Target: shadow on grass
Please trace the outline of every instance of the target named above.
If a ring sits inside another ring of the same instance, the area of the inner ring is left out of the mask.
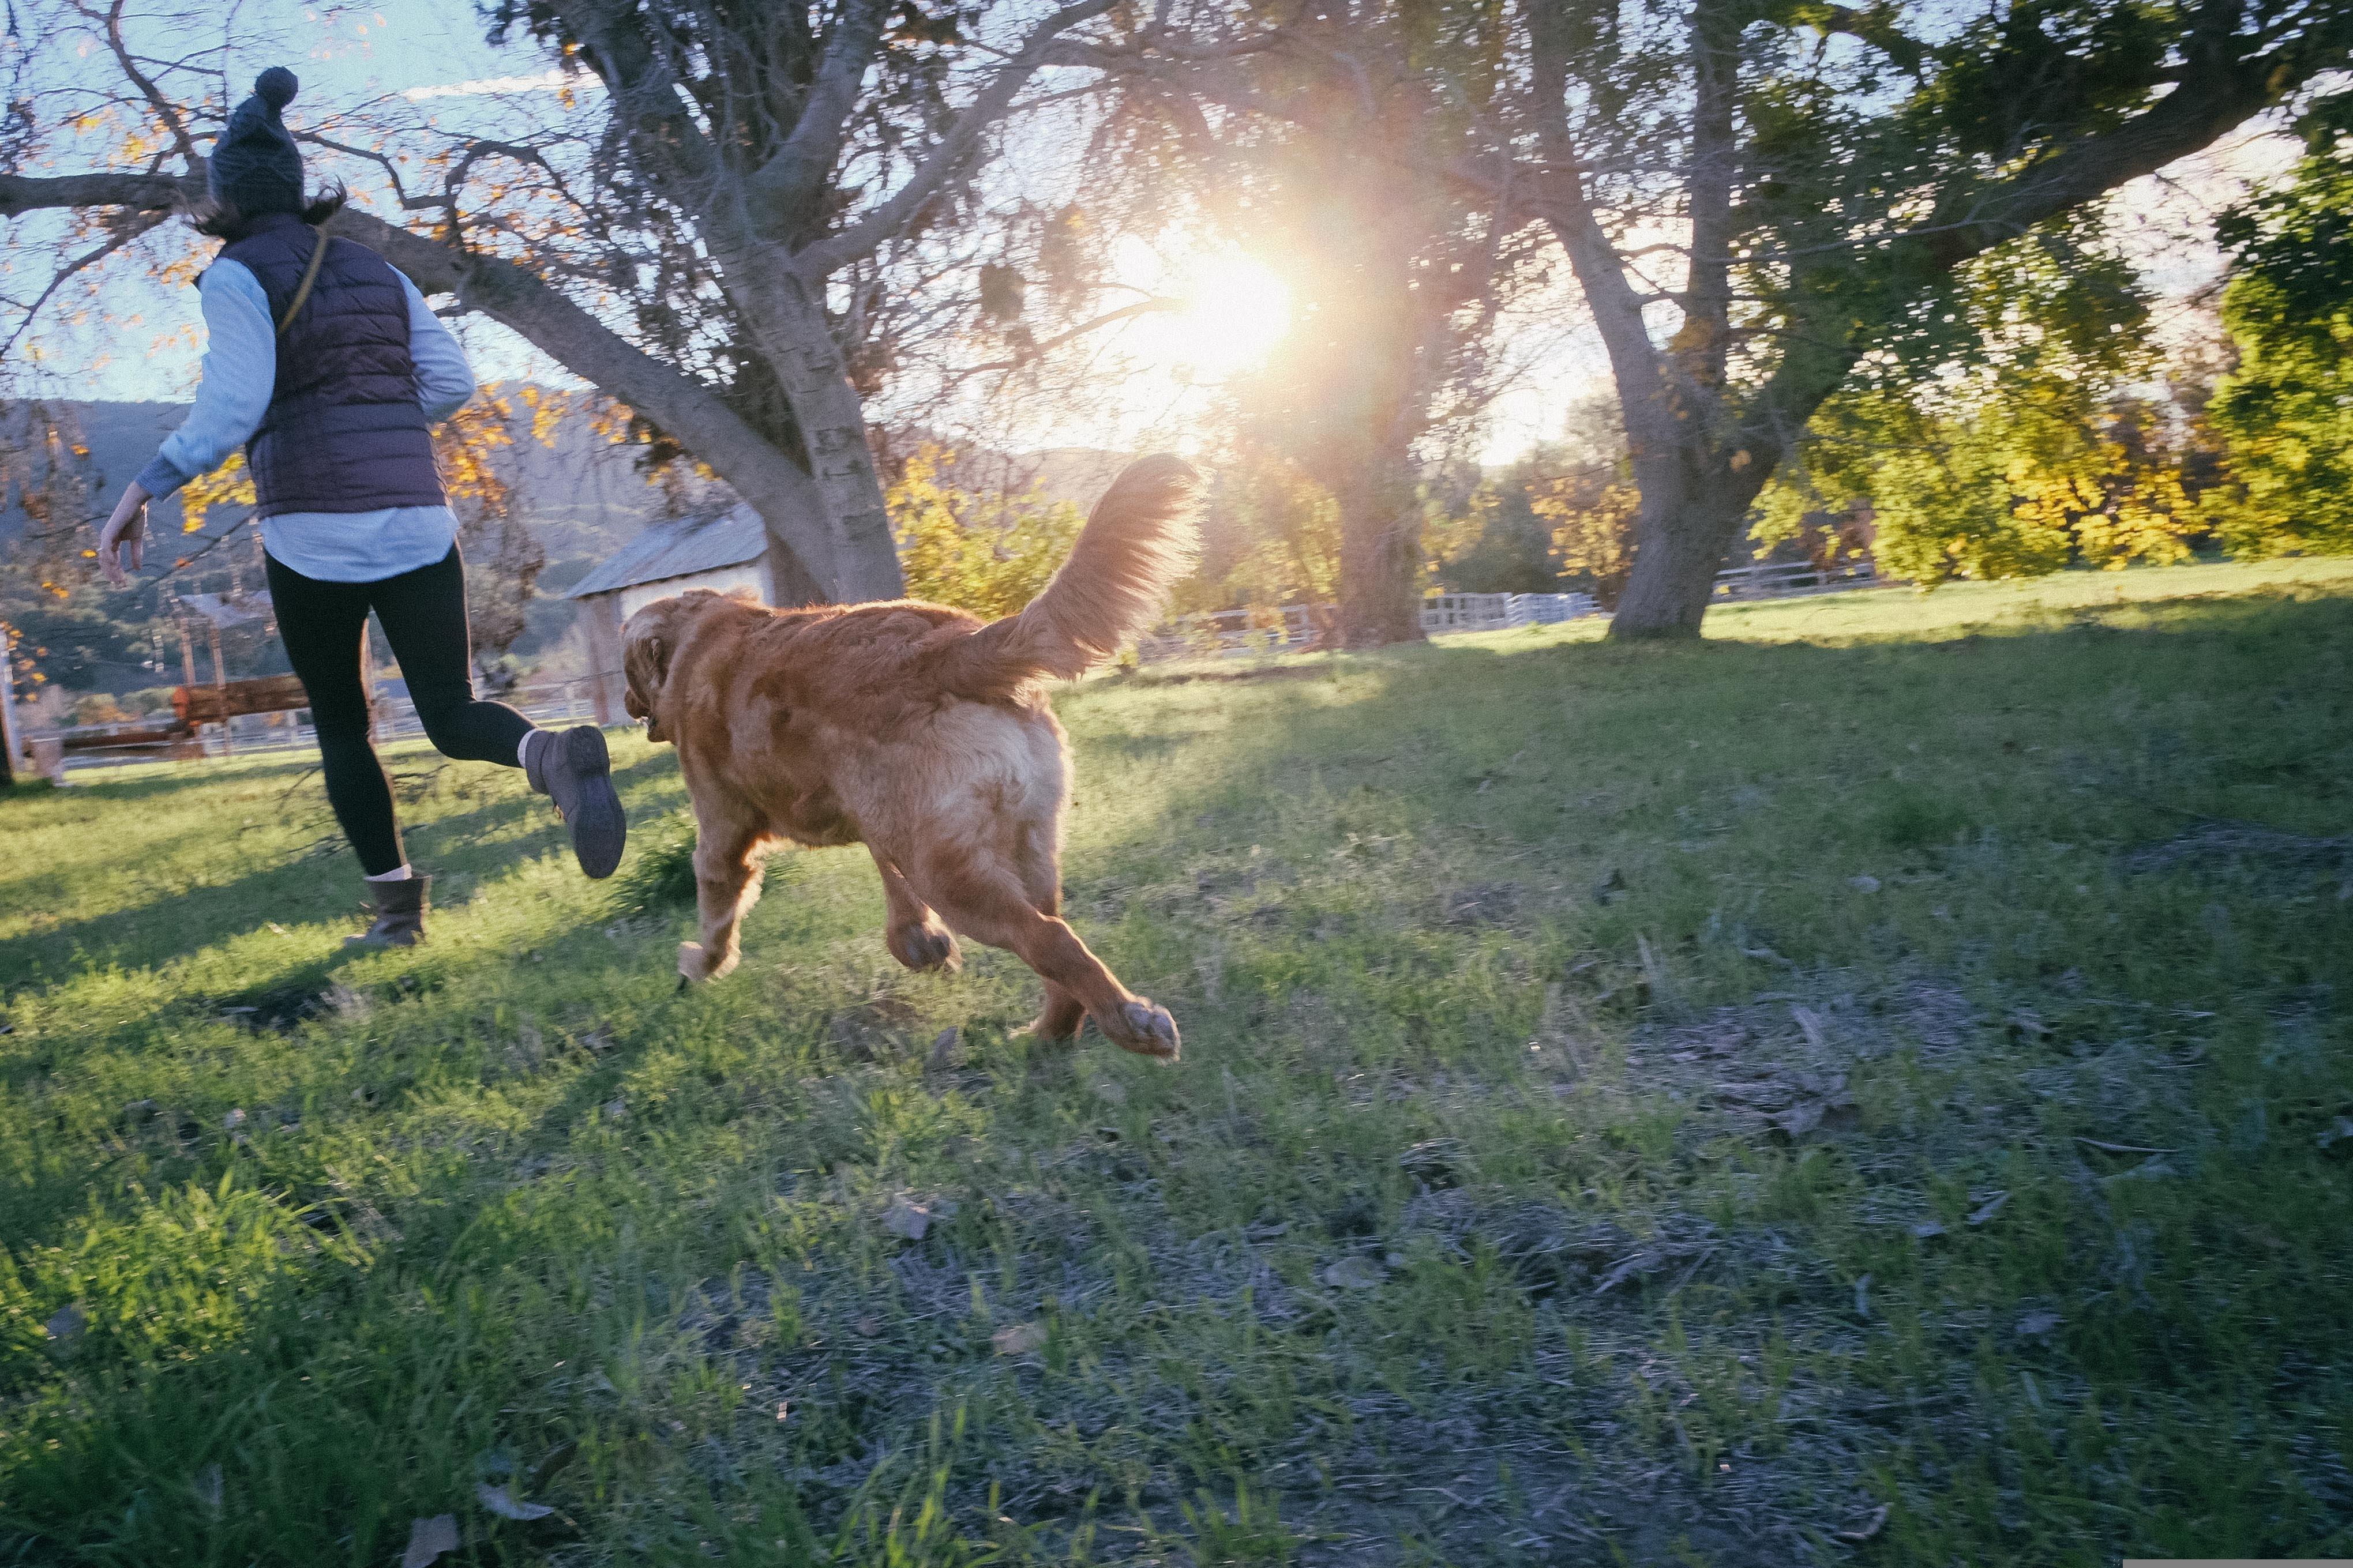
[[[332,830],[290,859],[260,867],[247,875],[0,941],[0,972],[10,993],[61,984],[77,973],[127,963],[134,952],[142,967],[154,968],[276,921],[331,921],[341,911],[357,921],[366,889],[339,830]],[[474,886],[569,846],[563,825],[545,800],[527,795],[492,801],[472,810],[403,827],[404,845],[415,865],[446,879],[435,895],[445,907],[462,907]],[[614,773],[623,790],[673,771],[673,761],[657,753]],[[98,798],[137,802],[155,797],[160,792],[145,781],[126,786],[97,786]],[[43,884],[58,888],[63,876],[18,883],[19,896],[40,897]],[[524,831],[493,847],[486,842],[491,833],[526,826]],[[214,781],[200,776],[168,786],[180,789]]]

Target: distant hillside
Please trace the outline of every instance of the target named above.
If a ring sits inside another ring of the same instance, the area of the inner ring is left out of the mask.
[[[515,493],[517,509],[541,541],[552,563],[580,554],[599,560],[646,522],[663,515],[663,494],[633,468],[631,449],[614,447],[583,417],[557,425],[553,447],[532,439],[526,427],[499,456],[498,464]],[[185,417],[185,405],[51,401],[36,405],[0,403],[0,448],[19,449],[30,431],[27,422],[37,407],[89,449],[82,470],[92,492],[91,509],[102,516],[124,485],[151,460],[161,442]],[[0,500],[0,544],[14,541],[26,524],[17,477],[11,471],[7,491]],[[159,504],[153,521],[176,528],[182,515],[176,500]],[[528,417],[519,407],[519,425]]]
[[[101,517],[122,489],[153,456],[161,442],[185,417],[186,406],[175,404],[47,401],[37,405],[0,401],[0,479],[6,487],[0,498],[0,546],[15,542],[27,521],[20,503],[24,481],[17,453],[36,450],[44,432],[33,418],[37,410],[54,417],[62,438],[87,446],[90,456],[81,461],[83,477],[95,491],[90,508]],[[175,500],[155,508],[152,521],[176,529],[182,513]]]
[[[517,510],[546,551],[551,569],[576,560],[599,561],[648,522],[665,516],[665,494],[636,469],[636,448],[614,446],[583,416],[558,424],[553,447],[541,444],[522,428],[496,460],[515,494]],[[50,401],[37,405],[0,402],[0,470],[9,481],[0,499],[0,545],[12,542],[26,525],[13,465],[3,454],[21,447],[35,406],[90,450],[83,466],[93,511],[101,516],[186,415],[179,404]],[[1024,491],[1034,483],[1054,497],[1089,507],[1132,455],[1079,447],[1007,454],[967,443],[957,446],[949,478],[965,489]],[[175,500],[158,504],[154,521],[176,531],[182,513]],[[726,496],[715,493],[704,504],[729,505]],[[528,419],[518,405],[518,426]]]
[[[1035,486],[1053,499],[1069,501],[1083,509],[1091,506],[1134,455],[1088,447],[1058,447],[1010,453],[936,435],[921,427],[891,430],[885,437],[885,448],[904,456],[929,443],[950,454],[938,474],[943,482],[967,491],[1024,493]]]

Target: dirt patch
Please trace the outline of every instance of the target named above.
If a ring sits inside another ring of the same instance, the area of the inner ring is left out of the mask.
[[[1134,687],[1173,686],[1200,682],[1228,683],[1333,679],[1338,672],[1330,666],[1271,665],[1248,668],[1168,672],[1165,674],[1138,672],[1113,678],[1118,684]]]
[[[2133,848],[2123,858],[2126,869],[2138,874],[2183,869],[2247,868],[2299,876],[2331,870],[2353,877],[2353,837],[2316,837],[2292,833],[2258,824],[2208,818],[2178,837]]]

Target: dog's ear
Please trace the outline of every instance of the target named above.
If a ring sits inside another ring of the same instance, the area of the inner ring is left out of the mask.
[[[681,601],[668,597],[647,605],[629,617],[622,632],[623,666],[627,687],[624,706],[631,717],[648,721],[647,739],[656,742],[670,740],[659,717],[659,705],[667,681],[674,647],[676,616]]]

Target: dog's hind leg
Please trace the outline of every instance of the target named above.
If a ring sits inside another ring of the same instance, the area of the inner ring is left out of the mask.
[[[1050,984],[1048,1011],[1040,1025],[1058,1019],[1054,986],[1079,1003],[1110,1041],[1136,1053],[1174,1059],[1181,1045],[1176,1026],[1167,1011],[1128,991],[1064,921],[1034,907],[1018,878],[976,865],[965,854],[934,854],[905,867],[912,883],[955,931],[987,944],[1012,951]]]
[[[1061,903],[1058,835],[1051,821],[1024,824],[1016,839],[1018,869],[1025,894],[1032,907],[1044,916],[1060,919]],[[1046,1041],[1068,1041],[1079,1035],[1087,1016],[1086,1006],[1074,993],[1048,978],[1042,1011],[1022,1032]]]
[[[739,958],[739,928],[742,916],[757,901],[765,868],[756,853],[763,836],[757,829],[734,823],[701,822],[694,856],[701,940],[681,944],[678,971],[685,980],[692,982],[722,978],[734,969]]]
[[[944,968],[953,971],[960,966],[960,955],[953,934],[917,894],[895,864],[885,855],[869,847],[884,888],[888,912],[887,943],[893,956],[910,969],[921,971]]]

